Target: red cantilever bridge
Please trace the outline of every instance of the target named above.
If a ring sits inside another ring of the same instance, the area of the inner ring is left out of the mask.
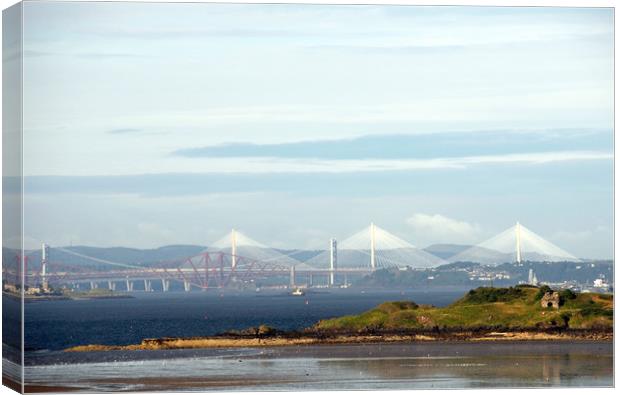
[[[142,290],[149,291],[153,290],[153,282],[160,282],[162,291],[169,291],[171,282],[182,283],[185,290],[196,289],[223,288],[229,286],[233,283],[242,284],[256,283],[260,279],[288,276],[290,283],[295,284],[295,275],[300,276],[303,271],[307,276],[320,275],[328,275],[329,270],[311,267],[299,262],[293,265],[293,260],[283,255],[277,259],[258,259],[223,251],[212,251],[208,249],[194,256],[160,262],[146,266],[114,262],[84,255],[69,249],[44,247],[41,262],[33,262],[28,256],[24,257],[25,283],[30,286],[48,284],[52,285],[88,283],[91,288],[97,288],[103,283],[115,291],[120,283],[119,290],[134,291],[134,282],[144,283],[137,286]],[[58,254],[54,250],[98,263],[94,265],[71,264],[47,258]],[[11,277],[11,273],[5,273],[5,277]]]

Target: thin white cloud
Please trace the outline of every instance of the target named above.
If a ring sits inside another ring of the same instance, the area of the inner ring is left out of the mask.
[[[613,159],[613,153],[600,151],[562,151],[556,152],[529,153],[441,158],[419,159],[401,159],[397,160],[385,159],[339,160],[252,157],[236,158],[183,158],[172,156],[166,158],[154,157],[152,161],[135,161],[133,157],[119,155],[114,162],[106,162],[104,172],[95,175],[89,167],[80,168],[73,165],[81,160],[92,165],[92,159],[89,163],[88,153],[80,153],[85,158],[61,158],[53,163],[33,164],[26,176],[52,176],[97,176],[176,173],[211,174],[226,173],[274,174],[295,173],[344,173],[400,171],[422,171],[448,169],[465,169],[473,166],[494,165],[539,165],[553,163],[575,161],[597,161]]]
[[[176,133],[162,138],[168,146],[177,146],[184,140],[201,141],[212,144],[234,141],[279,142],[308,139],[308,129],[296,125],[313,125],[313,138],[348,138],[362,136],[367,125],[384,125],[393,131],[394,124],[408,124],[407,129],[415,131],[422,125],[435,125],[458,124],[465,130],[485,128],[502,129],[509,125],[522,127],[525,113],[531,129],[582,127],[593,128],[610,127],[613,111],[613,91],[611,84],[598,86],[579,85],[575,82],[568,86],[549,86],[543,91],[536,86],[525,83],[519,88],[511,88],[509,93],[488,88],[485,93],[467,96],[463,94],[448,97],[438,93],[429,93],[424,96],[401,99],[396,97],[390,101],[380,98],[370,104],[287,104],[215,106],[206,104],[183,110],[135,111],[112,114],[105,111],[85,117],[78,116],[69,118],[64,112],[48,112],[45,117],[31,117],[25,121],[25,129],[34,134],[40,139],[57,138],[60,133],[74,139],[86,131],[95,130],[136,129],[158,131],[175,131]],[[360,126],[357,132],[347,132],[345,128],[335,129],[333,125],[346,126]],[[220,130],[226,127],[227,133],[205,133],[205,130]],[[269,128],[270,133],[256,133],[261,128]],[[60,128],[62,124],[62,129],[50,134],[50,128]],[[445,127],[432,127],[440,133]],[[589,122],[583,121],[586,113]]]
[[[440,242],[457,242],[459,243],[476,241],[480,233],[480,227],[476,224],[454,219],[438,214],[431,214],[417,213],[408,218],[407,222],[414,230],[418,234],[424,235],[424,237],[434,239]]]
[[[465,98],[461,96],[448,97],[438,94],[429,94],[416,100],[384,102],[379,102],[369,105],[297,105],[285,104],[277,105],[225,106],[195,109],[184,111],[166,111],[155,113],[150,112],[117,117],[114,122],[121,121],[130,124],[145,125],[164,125],[171,128],[180,125],[199,127],[209,125],[271,123],[275,125],[287,122],[308,122],[313,123],[356,124],[386,122],[442,121],[448,119],[459,121],[477,121],[493,119],[511,119],[516,112],[542,113],[562,109],[589,111],[611,110],[613,93],[609,86],[593,87],[589,86],[565,88],[559,87],[551,87],[544,92],[514,91],[508,93],[494,92]]]
[[[577,151],[570,151],[566,152],[552,152],[478,156],[446,158],[387,160],[341,160],[262,158],[250,158],[241,160],[234,158],[206,160],[210,162],[219,161],[223,168],[210,167],[216,172],[281,173],[334,173],[357,172],[404,171],[451,169],[464,169],[470,166],[496,164],[529,164],[536,165],[556,162],[575,161],[608,160],[613,159],[613,154],[605,152]]]

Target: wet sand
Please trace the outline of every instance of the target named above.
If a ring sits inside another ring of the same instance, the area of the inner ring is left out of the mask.
[[[24,393],[58,393],[73,392],[81,390],[85,390],[86,388],[73,387],[65,386],[43,385],[38,385],[26,384],[24,387]],[[2,385],[3,385],[19,393],[21,393],[22,388],[21,384],[3,375],[2,381]]]
[[[247,356],[246,359],[279,357],[280,358],[366,358],[372,356],[390,358],[445,357],[477,357],[495,354],[507,357],[529,355],[564,355],[568,353],[572,355],[590,355],[594,353],[613,355],[613,341],[599,341],[577,340],[569,342],[563,341],[520,341],[498,340],[493,342],[483,341],[446,342],[444,341],[413,343],[383,343],[352,345],[350,344],[279,347],[271,349],[269,353],[261,353]]]
[[[287,347],[266,347],[239,349],[193,349],[64,353],[57,354],[77,359],[65,365],[34,366],[28,373],[30,392],[109,391],[289,390],[354,389],[472,388],[485,387],[609,386],[613,384],[613,341],[513,341],[499,340],[492,342],[444,342],[340,344],[299,345]],[[101,375],[102,369],[110,370],[111,376]],[[88,357],[88,364],[79,361]],[[40,374],[35,371],[40,368],[44,370]]]

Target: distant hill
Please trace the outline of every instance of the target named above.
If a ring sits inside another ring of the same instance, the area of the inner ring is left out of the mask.
[[[51,249],[48,259],[51,264],[62,263],[74,266],[80,266],[92,268],[97,266],[99,270],[113,270],[113,266],[108,267],[85,257],[76,256],[62,250],[68,250],[75,253],[94,258],[122,264],[150,267],[163,262],[176,261],[195,256],[206,250],[207,246],[193,245],[170,245],[151,249],[142,249],[122,247],[105,247],[73,246]],[[302,262],[315,256],[323,251],[317,250],[290,250],[278,249],[277,252]],[[41,250],[32,250],[26,252],[33,267],[38,267],[41,260]],[[3,249],[3,260],[8,261],[16,256],[16,251]]]
[[[438,257],[445,260],[468,249],[472,247],[471,245],[449,244],[434,244],[424,248],[425,251]]]
[[[532,269],[539,281],[554,283],[570,281],[582,284],[593,284],[594,279],[603,278],[613,283],[613,261],[601,261],[586,263],[564,262],[527,262],[520,264],[510,263],[488,266],[473,262],[456,262],[443,265],[432,269],[420,270],[381,269],[367,275],[355,281],[355,285],[366,287],[395,288],[405,288],[427,286],[467,286],[474,287],[488,284],[492,277],[495,285],[509,285],[528,280],[530,268]]]
[[[299,261],[304,262],[313,258],[323,252],[323,250],[294,250],[276,249],[276,251],[282,254]]]
[[[48,258],[51,265],[57,262],[78,266],[90,267],[102,265],[87,258],[76,256],[61,250],[68,250],[86,256],[113,262],[124,264],[149,267],[161,262],[177,260],[189,257],[194,256],[205,250],[206,246],[190,245],[171,245],[152,249],[141,249],[121,247],[99,247],[79,246],[63,247],[60,249],[52,248]],[[40,250],[28,251],[29,260],[36,266],[40,265],[41,258],[41,254]]]

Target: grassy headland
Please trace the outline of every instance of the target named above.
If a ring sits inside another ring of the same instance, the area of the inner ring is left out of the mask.
[[[502,340],[610,340],[613,333],[613,295],[588,293],[576,294],[570,291],[559,291],[560,303],[559,308],[541,306],[541,298],[551,289],[544,287],[517,286],[508,288],[481,287],[470,291],[463,297],[451,305],[440,308],[428,305],[419,305],[411,301],[386,302],[362,314],[323,320],[311,327],[299,332],[286,332],[265,326],[208,337],[145,339],[139,344],[123,346],[89,345],[73,347],[66,351],[143,350],[157,349],[276,346],[345,343],[429,341],[440,340],[477,341]]]
[[[543,330],[552,329],[613,330],[613,295],[607,294],[582,293],[576,294],[570,291],[560,291],[560,309],[541,307],[540,300],[548,288],[519,286],[507,288],[481,287],[470,291],[462,298],[449,306],[441,308],[427,305],[418,305],[413,302],[386,302],[371,310],[360,314],[320,321],[315,328],[320,331],[393,331],[429,329],[436,330],[473,330],[488,329],[513,331],[518,330]]]

